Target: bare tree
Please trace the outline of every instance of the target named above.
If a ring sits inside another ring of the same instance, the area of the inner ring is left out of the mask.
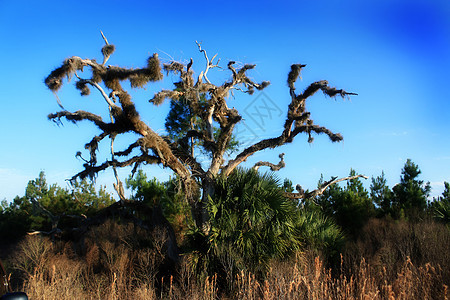
[[[216,60],[216,54],[210,59],[206,51],[197,43],[199,51],[203,54],[207,65],[196,77],[193,70],[193,58],[186,64],[174,61],[165,64],[161,63],[156,53],[149,57],[144,67],[136,69],[105,65],[116,48],[102,35],[106,45],[102,48],[103,60],[101,64],[94,59],[83,59],[74,55],[67,59],[45,79],[45,83],[52,91],[57,92],[63,84],[64,78],[76,77],[76,88],[80,90],[83,96],[89,95],[91,87],[95,88],[103,98],[110,115],[110,120],[103,120],[101,116],[82,110],[71,112],[65,110],[49,115],[49,119],[60,122],[62,118],[75,123],[84,120],[94,123],[102,132],[98,135],[93,137],[84,147],[90,151],[90,158],[86,160],[83,170],[71,179],[93,177],[99,172],[108,168],[113,168],[117,181],[115,187],[122,201],[126,201],[121,183],[117,175],[116,168],[132,166],[134,172],[140,165],[151,164],[158,164],[170,169],[179,176],[187,199],[191,205],[194,219],[199,227],[204,228],[208,221],[206,206],[208,196],[213,194],[217,176],[227,176],[239,165],[255,153],[268,148],[275,148],[292,142],[297,135],[303,133],[309,135],[309,142],[313,142],[313,134],[326,134],[333,143],[343,140],[341,135],[332,131],[325,127],[314,124],[306,107],[306,100],[320,90],[328,97],[356,95],[330,86],[325,80],[312,83],[302,92],[297,92],[295,85],[305,64],[293,64],[288,75],[287,83],[290,91],[290,96],[287,114],[282,132],[276,137],[264,139],[244,149],[232,159],[225,161],[224,156],[236,125],[243,119],[236,109],[227,107],[227,98],[235,91],[252,94],[257,90],[262,90],[269,85],[269,81],[255,82],[246,73],[256,67],[252,63],[237,67],[235,61],[229,61],[226,66],[231,75],[231,79],[219,84],[213,83],[208,79],[209,72],[218,67],[220,60]],[[132,88],[141,88],[152,82],[163,79],[163,70],[168,75],[173,74],[179,78],[172,89],[159,91],[148,101],[154,105],[161,105],[167,98],[177,102],[182,99],[192,112],[203,121],[204,126],[189,130],[182,139],[173,140],[166,136],[159,134],[143,121],[130,95],[123,87],[122,83],[128,80]],[[195,140],[209,153],[210,160],[207,167],[201,164],[186,145],[190,140]],[[116,137],[127,132],[134,132],[140,137],[121,151],[115,151],[113,145]],[[111,159],[98,163],[96,153],[99,145],[107,136],[111,141]],[[281,162],[277,165],[266,162],[258,162],[255,167],[268,166],[276,170],[284,166],[283,156],[280,154]],[[220,129],[213,135],[213,124]],[[81,73],[88,74],[89,78],[80,77]],[[82,72],[89,68],[91,72]]]

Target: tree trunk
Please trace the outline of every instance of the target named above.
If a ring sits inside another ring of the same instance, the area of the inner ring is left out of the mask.
[[[197,205],[193,207],[193,213],[197,227],[201,229],[203,233],[208,234],[210,230],[210,226],[209,222],[210,218],[208,210],[208,206],[209,198],[213,197],[215,189],[215,181],[214,176],[209,171],[205,176],[205,177],[202,181],[202,196],[200,201],[195,204]]]

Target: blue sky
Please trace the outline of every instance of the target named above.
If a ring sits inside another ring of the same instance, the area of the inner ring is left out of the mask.
[[[236,94],[229,102],[242,113],[249,131],[240,134],[243,143],[254,137],[265,138],[278,135],[281,131],[290,98],[286,80],[290,65],[294,63],[308,64],[296,88],[301,90],[314,81],[326,79],[334,86],[358,93],[349,100],[329,99],[317,93],[307,105],[316,123],[343,134],[344,142],[332,144],[325,136],[316,136],[313,144],[308,144],[306,136],[298,136],[294,143],[278,149],[264,151],[249,159],[246,167],[259,160],[277,161],[279,153],[284,152],[287,166],[277,174],[310,189],[315,187],[320,176],[346,176],[351,168],[369,176],[379,176],[383,169],[391,187],[399,181],[401,168],[409,157],[422,169],[421,178],[432,183],[432,195],[441,194],[444,181],[450,181],[450,75],[450,4],[447,0],[335,1],[271,1],[187,2],[153,3],[145,1],[16,1],[0,0],[0,52],[1,70],[0,81],[2,112],[0,120],[0,199],[10,200],[16,195],[23,195],[27,181],[35,178],[41,170],[45,171],[49,182],[67,186],[65,180],[82,169],[82,162],[74,157],[97,131],[90,123],[69,124],[59,127],[47,120],[47,115],[59,109],[55,97],[43,84],[44,78],[67,57],[74,56],[101,59],[100,48],[104,45],[98,30],[103,31],[116,50],[108,64],[140,68],[150,54],[157,52],[165,63],[171,60],[187,61],[193,56],[197,74],[205,67],[194,41],[200,41],[211,56],[217,52],[223,66],[230,60],[258,65],[250,74],[256,81],[269,80],[272,84],[261,94],[250,96]],[[176,78],[168,76],[163,81],[132,93],[143,118],[161,133],[167,106],[155,108],[146,101],[161,87],[169,87]],[[88,98],[81,98],[71,82],[57,94],[68,111],[82,109],[105,114],[105,106],[101,97],[93,92]],[[267,118],[262,126],[251,117],[251,104],[264,99],[280,108]],[[145,168],[150,177],[168,178],[171,171],[158,167]],[[97,181],[112,190],[112,172],[101,172]],[[211,70],[211,77],[219,81],[230,77],[226,71]],[[123,179],[127,176],[127,169],[120,173]]]

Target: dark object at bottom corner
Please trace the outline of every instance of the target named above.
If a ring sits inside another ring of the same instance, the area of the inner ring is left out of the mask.
[[[0,297],[0,300],[28,300],[26,293],[22,292],[13,292],[15,293],[10,293],[4,294],[4,295]]]

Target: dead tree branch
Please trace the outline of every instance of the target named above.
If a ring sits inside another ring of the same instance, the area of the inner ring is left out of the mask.
[[[334,133],[330,130],[324,127],[316,125],[310,117],[310,113],[306,109],[306,100],[320,90],[327,96],[331,97],[338,96],[345,97],[349,95],[357,95],[354,93],[350,93],[328,86],[328,82],[324,80],[312,83],[305,89],[303,93],[296,94],[295,89],[295,83],[300,76],[301,69],[307,65],[297,64],[293,64],[289,73],[287,82],[290,88],[291,102],[288,107],[288,112],[283,131],[278,137],[265,139],[254,144],[245,149],[225,166],[223,171],[225,175],[229,175],[236,167],[250,156],[257,152],[261,151],[265,149],[278,147],[291,142],[299,133],[306,133],[309,137],[308,141],[313,142],[312,132],[319,134],[323,133],[327,135],[332,142],[337,142],[343,139],[339,133]],[[230,61],[229,67],[234,74],[238,74],[242,71],[236,72]],[[244,66],[244,69],[251,69],[253,66]]]
[[[93,81],[88,79],[84,79],[80,78],[76,73],[75,75],[79,80],[79,84],[81,84],[82,85],[87,83],[95,87],[101,94],[107,103],[111,108],[115,110],[119,110],[120,108],[113,102],[100,85]]]
[[[333,177],[328,181],[324,182],[319,188],[309,192],[305,192],[301,187],[300,184],[296,186],[297,193],[290,193],[286,192],[284,193],[286,197],[293,199],[312,199],[322,194],[331,186],[342,181],[351,180],[358,179],[356,178],[361,178],[368,179],[368,177],[364,175],[354,175],[356,176],[351,176],[338,179],[336,178],[338,177]]]
[[[206,50],[202,49],[201,45],[202,44],[196,41],[195,43],[196,43],[199,49],[199,51],[203,53],[206,61],[206,67],[204,71],[201,74],[210,85],[211,83],[207,77],[207,74],[210,68],[218,67],[219,65],[220,60],[219,58],[216,64],[213,63],[213,60],[216,58],[217,54],[214,55],[210,61],[209,59]],[[188,67],[187,69],[189,69]]]
[[[115,46],[108,43],[108,41],[102,31],[100,31],[101,35],[104,40],[106,45],[102,48],[102,53],[104,57],[102,64],[104,66],[109,59],[111,55],[114,51],[115,50]]]
[[[60,216],[56,216],[53,214],[42,205],[38,200],[34,198],[30,198],[30,200],[33,206],[34,212],[35,215],[39,215],[39,214],[47,216],[51,223],[51,229],[49,232],[37,231],[28,233],[28,235],[43,234],[51,236],[53,238],[55,234],[57,234],[61,232],[61,231],[58,227],[59,222],[60,220]]]
[[[253,168],[256,172],[259,168],[259,167],[264,166],[270,167],[271,171],[277,171],[284,167],[285,167],[284,156],[286,154],[282,153],[279,155],[280,161],[277,165],[276,163],[276,165],[272,163],[265,161],[261,161],[256,163],[253,167]]]
[[[116,181],[115,185],[114,183],[113,185],[120,199],[120,200],[125,201],[126,199],[125,197],[123,185],[120,179],[119,178],[116,166],[114,163],[112,167],[113,169],[114,174]],[[111,152],[111,160],[114,161],[115,161],[114,150],[114,144],[115,136],[112,136],[111,139],[111,144],[110,148]]]

